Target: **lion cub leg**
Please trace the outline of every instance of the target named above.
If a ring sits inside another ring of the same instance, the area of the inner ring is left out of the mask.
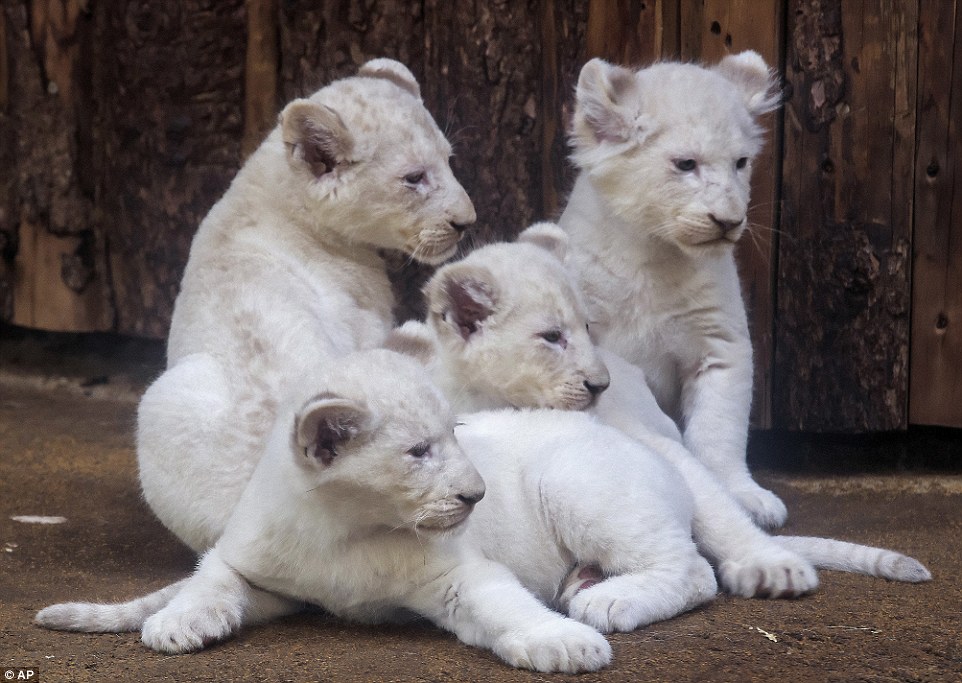
[[[197,569],[180,591],[165,607],[147,619],[141,630],[141,641],[152,650],[168,653],[181,653],[195,651],[232,636],[244,624],[258,623],[299,611],[302,604],[252,587],[244,578],[223,561],[214,548],[203,557]]]
[[[524,588],[507,568],[485,559],[477,558],[461,563],[420,588],[410,599],[408,607],[428,617],[438,625],[456,634],[459,639],[470,645],[490,649],[509,665],[544,672],[575,673],[600,669],[611,661],[612,651],[604,637],[584,624],[562,616],[549,609]]]
[[[625,551],[618,552],[606,562],[599,563],[592,568],[578,570],[576,576],[563,587],[558,605],[572,618],[594,627],[603,633],[632,630],[673,617],[713,599],[717,592],[717,585],[714,573],[709,563],[697,553],[694,546],[678,548],[676,543],[661,552],[649,547],[643,556]],[[593,569],[598,572],[597,577],[591,575]]]

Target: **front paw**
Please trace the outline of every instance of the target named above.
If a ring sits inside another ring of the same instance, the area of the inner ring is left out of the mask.
[[[241,616],[237,610],[229,609],[219,609],[215,606],[207,605],[196,605],[186,608],[168,606],[146,620],[141,631],[141,641],[150,649],[169,654],[176,654],[196,651],[230,636],[240,626]]]
[[[606,639],[594,629],[572,620],[559,617],[539,626],[513,632],[498,639],[493,649],[504,661],[515,667],[549,673],[553,672],[574,673],[597,670],[610,663],[613,651]]]
[[[763,528],[772,529],[780,527],[785,523],[788,513],[787,508],[780,498],[773,493],[759,486],[753,480],[748,483],[731,489],[731,493],[742,507],[752,518],[754,522]]]
[[[738,559],[723,560],[719,568],[719,579],[724,590],[738,596],[750,598],[794,598],[813,591],[818,587],[818,576],[812,564],[797,554],[777,548],[773,548],[750,554]]]
[[[635,594],[613,589],[614,582],[606,581],[579,592],[570,602],[568,613],[571,618],[588,625],[603,633],[620,632],[629,632],[658,620],[654,614],[657,607],[644,598],[650,596],[639,593]]]

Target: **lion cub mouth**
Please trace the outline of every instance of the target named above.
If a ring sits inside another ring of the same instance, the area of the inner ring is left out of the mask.
[[[436,513],[416,521],[414,527],[415,531],[424,531],[440,533],[454,531],[463,525],[469,518],[473,510],[473,506],[464,505],[458,508]]]

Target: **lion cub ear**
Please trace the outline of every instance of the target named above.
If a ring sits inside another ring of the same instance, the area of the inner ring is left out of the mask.
[[[411,71],[403,63],[387,58],[377,58],[367,62],[359,69],[358,76],[386,79],[421,100],[421,95],[419,85]]]
[[[425,288],[429,309],[430,320],[436,329],[444,325],[451,327],[466,341],[481,329],[485,320],[494,312],[497,298],[491,273],[485,268],[462,262],[458,262],[444,267],[438,271]]]
[[[781,94],[775,76],[761,56],[756,52],[750,50],[725,57],[714,67],[715,71],[737,86],[749,111],[754,117],[776,109],[781,104]]]
[[[366,407],[352,400],[323,392],[309,400],[296,415],[294,427],[294,438],[299,451],[309,460],[318,462],[325,466],[330,466],[338,454],[337,449],[346,442],[371,429],[373,425],[373,417]]]
[[[559,260],[563,262],[567,253],[569,241],[568,235],[555,223],[545,221],[533,224],[520,233],[517,238],[518,242],[533,244],[546,250]]]
[[[627,96],[634,86],[635,78],[632,71],[623,67],[610,64],[599,58],[594,58],[585,64],[580,73],[576,91],[576,108],[573,123],[573,133],[576,143],[587,146],[604,142],[621,143],[631,140],[638,129],[637,115],[626,105]]]
[[[306,99],[292,101],[279,115],[283,139],[292,159],[297,160],[307,165],[314,176],[318,178],[330,172],[340,164],[348,160],[354,148],[354,140],[338,113],[329,107]]]

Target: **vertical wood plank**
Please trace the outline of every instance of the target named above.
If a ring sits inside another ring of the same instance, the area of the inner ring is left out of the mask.
[[[447,125],[456,151],[452,166],[474,202],[479,218],[469,237],[478,244],[515,236],[527,224],[544,216],[541,189],[540,165],[544,115],[542,109],[541,26],[542,8],[540,0],[532,0],[494,5],[482,2],[461,4],[430,0],[425,5],[427,30],[425,80],[427,87],[425,100]]]
[[[247,22],[247,46],[245,58],[244,97],[244,134],[241,152],[246,156],[259,146],[268,132],[275,126],[279,109],[278,94],[279,57],[278,50],[278,0],[246,0]]]
[[[244,0],[186,0],[176,3],[157,3],[146,0],[122,0],[96,4],[98,32],[94,89],[97,95],[95,159],[98,209],[108,220],[109,257],[117,316],[116,331],[126,334],[165,337],[192,237],[204,216],[225,190],[242,160],[245,41],[246,20]]]
[[[0,136],[1,155],[11,171],[0,185],[0,231],[3,261],[0,277],[4,282],[0,296],[3,316],[15,324],[52,330],[84,331],[109,329],[111,322],[102,234],[94,218],[92,200],[92,180],[89,167],[90,139],[89,47],[92,40],[92,22],[81,0],[45,0],[33,3],[11,2],[4,4],[6,72],[4,123],[9,132]]]
[[[557,219],[563,208],[564,202],[574,182],[575,170],[568,161],[569,149],[567,141],[573,111],[574,91],[584,58],[584,50],[588,11],[588,0],[542,0],[541,100],[539,104],[542,133],[541,150],[541,218]]]
[[[909,398],[910,422],[918,424],[962,427],[962,173],[955,168],[962,160],[959,121],[962,116],[962,52],[957,44],[962,37],[962,8],[956,0],[922,0],[919,19],[918,118],[918,148],[915,161],[915,224],[912,287],[912,337]]]
[[[755,368],[752,425],[766,429],[772,426],[771,401],[772,390],[775,260],[775,227],[778,221],[780,143],[782,118],[780,110],[766,116],[763,124],[769,132],[769,142],[756,160],[752,183],[752,200],[748,218],[751,228],[738,246],[736,255],[749,317]],[[782,66],[784,7],[780,2],[760,3],[749,0],[708,0],[700,3],[681,3],[681,59],[714,63],[728,55],[751,49],[759,53],[769,66],[780,71]]]
[[[653,0],[642,2],[631,0],[589,0],[586,40],[586,58],[598,57],[627,66],[642,66],[664,58],[674,58],[679,52],[679,5],[679,0]]]
[[[779,244],[773,412],[776,426],[812,431],[866,431],[900,429],[907,425],[909,290],[909,262],[912,234],[912,198],[902,187],[912,184],[910,168],[914,162],[915,78],[917,4],[884,0],[844,4],[837,0],[792,0],[789,14],[788,79],[794,93],[786,108],[783,177],[783,211]]]
[[[280,5],[279,23],[281,52],[280,63],[280,85],[283,102],[310,94],[333,79],[354,75],[361,64],[372,58],[387,57],[401,61],[422,81],[424,74],[425,27],[423,2],[376,3],[341,0],[319,3],[313,0],[284,0]],[[445,26],[442,31],[450,31],[453,27]]]

